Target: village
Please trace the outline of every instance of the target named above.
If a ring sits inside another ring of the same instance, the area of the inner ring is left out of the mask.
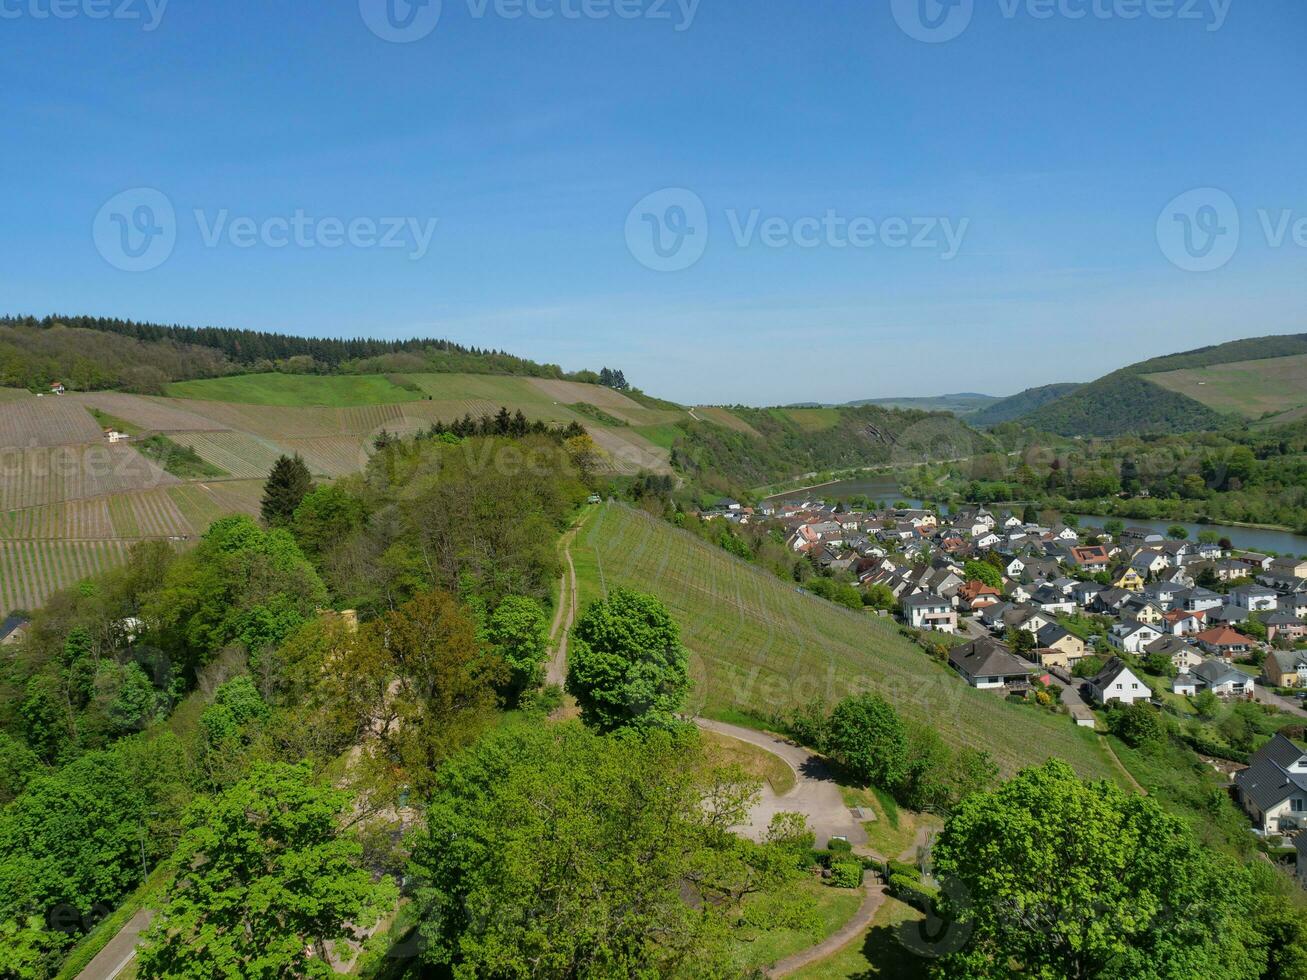
[[[1109,711],[1136,704],[1259,702],[1289,715],[1307,716],[1307,560],[1243,551],[1209,533],[1196,542],[1138,527],[1098,528],[1026,520],[1033,516],[966,505],[945,516],[933,509],[900,506],[861,510],[816,500],[765,501],[755,509],[726,499],[700,516],[740,524],[763,524],[784,535],[787,547],[826,574],[854,582],[883,615],[896,614],[907,631],[945,644],[948,664],[972,687],[1015,699],[1051,698],[1075,725],[1102,730]],[[1307,750],[1278,733],[1249,756],[1247,766],[1230,766],[1235,797],[1261,838],[1292,838],[1300,853],[1299,876],[1307,884],[1307,829]]]

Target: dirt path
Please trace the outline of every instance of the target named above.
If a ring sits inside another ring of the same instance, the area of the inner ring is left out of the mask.
[[[1147,790],[1141,785],[1124,765],[1115,752],[1109,740],[1104,737],[1100,736],[1100,741],[1114,765],[1125,777],[1138,793],[1139,795],[1148,796]]]
[[[844,926],[820,943],[779,961],[765,972],[768,977],[784,977],[802,968],[832,955],[863,935],[871,924],[885,897],[885,887],[878,883],[869,883],[865,886],[865,896],[857,912]]]
[[[566,665],[568,638],[577,614],[577,580],[570,545],[580,527],[579,523],[566,533],[560,543],[566,566],[561,582],[559,604],[550,632],[550,641],[554,651],[547,668],[546,683],[563,686],[566,679]]]

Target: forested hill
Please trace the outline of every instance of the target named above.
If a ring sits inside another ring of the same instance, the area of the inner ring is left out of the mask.
[[[0,386],[38,388],[54,380],[71,381],[80,390],[116,387],[151,393],[170,381],[269,371],[328,374],[333,373],[452,372],[527,376],[598,383],[601,375],[592,371],[566,372],[557,364],[541,364],[500,351],[463,346],[447,340],[416,338],[401,340],[315,338],[244,329],[166,325],[111,318],[54,315],[44,317],[0,316]],[[611,387],[626,387],[620,372],[608,372],[622,380]]]
[[[1019,420],[1032,426],[1067,436],[1111,436],[1139,433],[1175,433],[1222,428],[1240,420],[1226,405],[1205,404],[1206,394],[1190,395],[1158,382],[1157,377],[1168,373],[1245,362],[1272,364],[1278,359],[1307,355],[1307,333],[1246,339],[1151,359],[1120,369],[1023,414]],[[1244,381],[1249,396],[1274,383],[1269,374],[1260,378],[1255,370]],[[1201,386],[1191,391],[1203,392]]]
[[[995,425],[1019,418],[1050,402],[1054,401],[1078,389],[1081,385],[1077,383],[1058,383],[1028,389],[984,406],[963,416],[972,425]]]
[[[828,408],[749,408],[733,405],[729,410],[717,409],[709,421],[697,418],[706,410],[699,409],[694,420],[679,423],[683,433],[672,449],[672,466],[696,479],[701,485],[728,492],[789,480],[807,472],[820,472],[888,464],[909,465],[928,460],[954,459],[992,450],[994,442],[949,414],[883,408],[876,406]],[[715,424],[729,417],[730,425]]]

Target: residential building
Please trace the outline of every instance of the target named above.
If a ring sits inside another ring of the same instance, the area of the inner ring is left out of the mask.
[[[1278,834],[1302,829],[1307,818],[1307,752],[1283,735],[1278,733],[1253,754],[1248,768],[1236,774],[1235,783],[1238,800],[1252,820],[1255,830],[1262,834]]]
[[[1263,667],[1266,678],[1274,687],[1301,687],[1307,685],[1307,651],[1273,651],[1267,658]]]
[[[1207,659],[1189,671],[1190,675],[1198,682],[1200,690],[1207,690],[1222,698],[1253,698],[1256,683],[1251,676],[1230,666],[1220,659]]]
[[[1028,686],[1029,678],[1034,671],[1031,665],[1013,655],[1007,645],[991,638],[983,638],[953,648],[949,655],[949,664],[961,674],[972,687],[983,689],[1011,688],[1022,689]]]
[[[949,633],[957,632],[957,615],[949,601],[937,595],[923,592],[901,598],[900,603],[905,621],[914,628]]]
[[[27,619],[18,615],[9,615],[0,625],[0,646],[17,644],[24,638],[30,625]]]
[[[1138,654],[1147,646],[1163,636],[1162,631],[1151,625],[1133,620],[1123,620],[1113,624],[1107,638],[1110,645],[1127,653]]]
[[[1265,618],[1264,623],[1267,629],[1268,639],[1271,643],[1281,639],[1291,642],[1297,642],[1307,638],[1307,622],[1287,612],[1277,612]]]
[[[1194,637],[1195,642],[1203,649],[1213,655],[1228,660],[1245,656],[1253,649],[1253,640],[1227,626],[1218,626],[1201,632]]]
[[[1152,695],[1150,688],[1131,671],[1119,658],[1113,657],[1096,676],[1089,681],[1089,688],[1095,700],[1102,704],[1113,702],[1129,704],[1142,700],[1148,700]]]

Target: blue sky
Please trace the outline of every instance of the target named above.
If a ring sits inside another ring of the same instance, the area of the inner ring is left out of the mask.
[[[5,141],[0,170],[7,233],[0,237],[0,308],[18,313],[74,312],[329,335],[440,336],[575,367],[615,365],[646,390],[685,402],[759,404],[976,390],[1001,394],[1052,381],[1087,380],[1134,359],[1243,336],[1306,331],[1307,218],[1301,68],[1307,9],[1293,0],[968,0],[952,10],[924,0],[926,16],[971,16],[958,37],[931,43],[910,35],[918,1],[612,0],[535,0],[534,16],[517,0],[443,0],[433,31],[405,44],[386,40],[383,1],[167,3],[153,30],[147,0],[0,0],[0,65]],[[124,271],[114,235],[136,235],[139,188],[161,193],[174,210],[165,255],[147,271]],[[1185,217],[1164,213],[1170,201],[1198,187],[1191,218],[1239,246],[1172,261]],[[648,268],[653,231],[682,269]],[[280,243],[298,212],[312,246]],[[339,248],[332,221],[362,230]]]

